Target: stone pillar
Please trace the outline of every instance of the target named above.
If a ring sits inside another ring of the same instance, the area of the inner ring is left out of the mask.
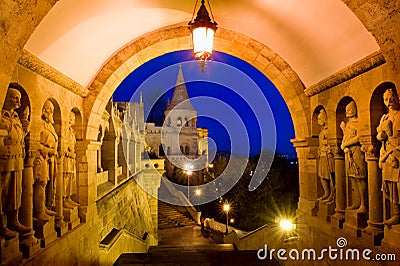
[[[102,148],[104,147],[105,151],[108,153],[102,154],[102,159],[104,163],[103,166],[105,170],[108,170],[109,176],[109,180],[107,180],[115,185],[117,185],[117,181],[116,170],[118,167],[118,158],[117,154],[118,150],[118,144],[116,136],[110,134],[103,139]]]
[[[335,169],[336,193],[336,198],[335,202],[336,204],[335,213],[332,218],[333,224],[337,227],[342,229],[344,221],[345,216],[346,200],[346,181],[345,164],[345,160],[343,152],[339,147],[335,147],[334,151]]]
[[[365,153],[365,157],[367,162],[368,172],[368,187],[369,209],[369,218],[367,222],[368,223],[367,227],[364,232],[373,237],[373,243],[376,245],[380,245],[380,242],[383,237],[383,199],[381,189],[382,185],[382,181],[381,172],[378,165],[379,155],[379,151],[377,143],[370,143],[361,147]]]
[[[103,170],[101,163],[101,145],[100,145],[98,150],[97,151],[97,172],[102,172]]]
[[[128,147],[129,151],[128,164],[129,169],[131,173],[130,174],[130,175],[134,175],[136,172],[136,158],[135,160],[136,152],[136,147],[135,136],[133,132],[132,132],[130,137]]]
[[[64,192],[63,171],[63,164],[65,153],[65,151],[59,151],[59,153],[57,157],[57,170],[55,184],[56,182],[55,201],[55,210],[56,214],[55,219],[55,225],[57,233],[57,236],[60,237],[63,235],[67,232],[64,221],[63,212],[63,198]]]
[[[25,157],[24,167],[22,181],[22,189],[21,206],[19,212],[19,219],[20,223],[32,229],[33,227],[33,185],[34,181],[33,168],[33,162],[36,156],[33,152],[29,152]],[[23,254],[23,258],[29,258],[40,249],[39,242],[34,236],[33,229],[31,232],[24,234],[20,234],[19,238],[20,240],[20,248]]]
[[[318,183],[319,181],[317,175],[317,161],[318,139],[295,139],[291,141],[296,149],[298,159],[299,173],[299,197],[298,210],[304,214],[309,215],[316,216],[318,209],[318,203],[316,200],[318,197]],[[309,145],[311,141],[313,145]]]
[[[155,239],[158,239],[158,190],[160,186],[161,182],[161,176],[164,172],[161,168],[158,172],[155,168],[151,167],[142,171],[136,176],[137,182],[141,188],[147,193],[147,197],[148,203],[150,208],[154,231],[149,233],[154,235]],[[157,245],[157,243],[149,243],[149,245]],[[153,165],[153,164],[149,159],[149,163]]]
[[[76,148],[77,160],[77,172],[78,194],[79,202],[80,206],[78,207],[80,220],[81,222],[85,222],[87,218],[92,216],[96,210],[95,208],[96,204],[97,194],[97,165],[96,161],[97,151],[99,147],[99,142],[87,140],[88,141],[81,141],[77,142]]]

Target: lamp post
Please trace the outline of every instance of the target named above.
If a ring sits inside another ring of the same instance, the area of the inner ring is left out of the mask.
[[[195,192],[195,194],[197,198],[197,207],[198,213],[200,211],[199,202],[199,198],[201,194],[201,190],[200,189],[196,189]]]
[[[187,197],[189,201],[190,191],[190,187],[189,189],[190,181],[189,183],[190,177],[193,173],[193,171],[191,169],[194,167],[190,165],[186,165],[185,168],[186,169],[185,172],[187,176],[188,180],[188,186]]]
[[[226,202],[223,206],[223,209],[226,213],[226,230],[225,235],[229,234],[228,233],[228,214],[230,209],[230,205],[227,203]]]

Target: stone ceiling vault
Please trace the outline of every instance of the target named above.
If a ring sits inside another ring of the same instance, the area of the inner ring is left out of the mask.
[[[364,57],[380,49],[386,51],[398,43],[398,37],[393,30],[396,20],[386,21],[387,15],[398,18],[399,1],[360,0],[291,0],[286,2],[271,0],[254,0],[220,1],[214,0],[212,4],[214,14],[221,30],[217,32],[219,37],[216,42],[216,49],[239,57],[254,65],[270,78],[281,91],[287,84],[277,77],[294,78],[299,84],[288,94],[283,93],[284,99],[298,94],[297,104],[287,102],[290,110],[292,105],[306,107],[307,100],[298,88],[303,84],[308,87]],[[101,77],[105,65],[118,60],[117,52],[152,32],[160,31],[172,25],[184,25],[190,19],[194,4],[190,1],[136,0],[122,0],[118,1],[96,0],[81,1],[75,0],[29,0],[21,2],[10,0],[2,0],[0,12],[2,25],[0,35],[2,41],[0,47],[6,53],[0,53],[0,87],[7,88],[18,60],[24,49],[83,86],[94,90],[86,99],[95,105],[90,107],[87,114],[96,113],[107,95],[112,95],[110,90],[98,91]],[[126,39],[110,38],[110,29],[116,25],[114,21],[119,11],[126,15],[125,30],[136,29]],[[288,66],[286,73],[272,68],[276,62],[271,64],[265,61],[270,69],[263,68],[259,49],[268,51],[270,47],[275,58]],[[168,41],[158,42],[165,48],[160,50],[166,52],[190,48],[188,43],[182,45],[188,38],[175,37]],[[231,47],[229,37],[231,33],[251,42]],[[139,65],[153,57],[142,55],[149,52],[147,44],[138,42],[142,46],[140,50]],[[111,75],[120,75],[117,80],[121,80],[126,73],[118,71],[116,67],[103,82],[111,85]],[[295,134],[306,135],[307,129],[305,122],[298,121]],[[250,44],[262,45],[254,48],[251,53],[241,54],[244,50],[234,50],[239,47],[244,48]],[[90,58],[92,51],[103,53],[101,60],[83,57],[83,52],[87,52]],[[67,69],[77,68],[85,76],[79,77]],[[395,54],[385,54],[390,64],[394,62]],[[107,41],[116,39],[118,44],[110,47]],[[6,90],[1,89],[0,94],[2,103]],[[137,15],[140,10],[146,19]],[[105,13],[109,8],[112,13]],[[155,16],[148,16],[153,11]]]
[[[284,1],[270,0],[241,0],[229,1],[215,0],[211,2],[213,14],[220,27],[245,35],[269,47],[292,67],[305,85],[309,86],[355,62],[377,51],[379,47],[372,35],[341,0],[288,0]],[[118,50],[146,33],[179,23],[187,23],[191,18],[195,1],[161,0],[63,0],[56,3],[32,34],[24,48],[29,52],[85,87],[88,85],[104,62]],[[77,64],[83,67],[77,68]]]

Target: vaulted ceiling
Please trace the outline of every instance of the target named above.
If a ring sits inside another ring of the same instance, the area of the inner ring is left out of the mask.
[[[215,19],[220,27],[238,32],[265,44],[284,59],[299,76],[305,86],[309,86],[378,50],[379,46],[371,34],[345,4],[340,0],[214,0],[210,2]],[[64,0],[57,2],[33,33],[24,48],[48,64],[84,86],[88,85],[104,63],[117,51],[133,40],[149,32],[171,25],[190,22],[196,1],[167,0]]]

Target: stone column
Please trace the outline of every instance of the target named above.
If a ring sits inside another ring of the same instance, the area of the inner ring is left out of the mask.
[[[102,148],[103,146],[106,152],[107,150],[107,153],[102,154],[102,158],[104,170],[108,170],[109,175],[107,180],[115,185],[117,185],[117,180],[116,171],[118,167],[118,155],[117,157],[118,147],[117,136],[110,134],[109,135],[104,138],[106,139],[103,139]]]
[[[382,181],[381,172],[378,165],[379,155],[379,151],[377,143],[373,143],[370,143],[362,146],[362,148],[365,153],[365,158],[367,163],[368,171],[368,188],[369,210],[369,218],[367,222],[369,224],[365,230],[366,233],[374,237],[374,244],[379,244],[383,236],[383,199],[381,189],[382,185]]]
[[[160,186],[161,182],[161,175],[165,172],[162,168],[158,171],[151,166],[150,168],[142,170],[136,177],[137,182],[141,187],[137,189],[142,189],[146,191],[148,203],[150,208],[154,231],[148,233],[151,233],[157,241],[158,238],[158,190]],[[157,242],[152,242],[154,243],[149,243],[149,245],[157,245]],[[153,165],[153,162],[149,160],[149,163]],[[156,160],[163,164],[162,160]]]
[[[317,175],[317,161],[318,139],[295,139],[291,141],[296,149],[298,159],[299,173],[299,197],[298,210],[307,215],[316,216],[318,209],[318,203],[316,200],[318,197],[318,183],[319,181]],[[311,141],[312,145],[309,145]]]
[[[100,145],[98,150],[97,151],[97,171],[98,173],[103,171],[103,169],[101,163],[101,145]]]
[[[21,204],[19,212],[19,219],[20,223],[33,229],[33,185],[34,181],[33,168],[33,162],[36,156],[33,152],[29,152],[25,157],[24,167],[22,181],[22,191]],[[39,249],[39,244],[38,240],[34,237],[34,233],[32,229],[31,231],[30,233],[20,235],[20,248],[23,254],[24,258],[28,258]]]
[[[87,140],[77,142],[76,148],[77,160],[77,180],[78,184],[79,208],[79,215],[81,222],[85,222],[88,216],[89,217],[96,214],[97,184],[96,170],[97,166],[96,161],[97,151],[99,147],[99,141],[94,141]]]
[[[65,233],[68,231],[62,229],[65,229],[65,224],[63,220],[63,197],[64,193],[63,174],[63,164],[65,153],[65,151],[59,151],[59,153],[57,156],[57,170],[55,183],[56,188],[55,195],[55,210],[56,214],[55,219],[55,225],[57,233],[57,236],[60,237]]]
[[[129,151],[129,155],[130,155],[128,158],[129,162],[128,163],[129,169],[131,173],[130,175],[134,175],[136,172],[136,162],[135,164],[136,158],[135,159],[136,153],[136,146],[134,138],[134,134],[132,132],[131,134],[131,138],[130,138],[128,147]]]
[[[343,229],[343,224],[345,216],[346,200],[346,183],[345,162],[345,158],[343,152],[340,148],[336,146],[333,151],[334,152],[335,168],[336,194],[336,198],[335,202],[336,204],[335,213],[332,218],[336,226]]]

